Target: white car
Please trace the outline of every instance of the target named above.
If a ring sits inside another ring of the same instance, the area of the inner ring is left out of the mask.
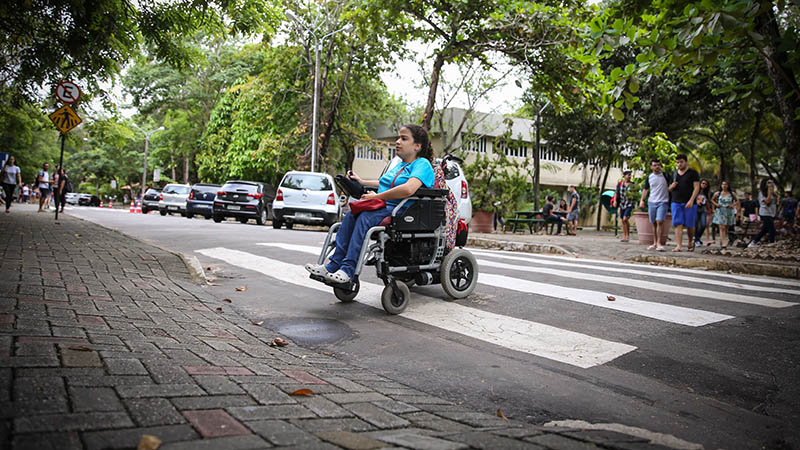
[[[287,229],[291,229],[295,223],[322,225],[329,226],[339,221],[341,217],[341,206],[339,200],[339,193],[332,177],[325,173],[298,171],[290,171],[285,174],[277,189],[275,198],[272,204],[273,218],[273,228],[280,228],[285,224]]]
[[[460,165],[461,159],[452,155],[448,155],[443,158],[436,158],[434,164],[441,165],[444,158],[446,164],[444,172],[446,182],[454,196],[458,206],[459,218],[463,219],[467,224],[471,221],[472,213],[472,208],[468,185],[467,181],[463,174],[463,171]],[[395,156],[386,167],[381,175],[394,167],[402,161],[399,157]]]
[[[78,194],[76,193],[71,192],[65,194],[65,202],[68,204],[73,205],[77,205],[78,203]]]
[[[158,207],[160,214],[163,216],[174,213],[186,214],[186,202],[191,190],[191,186],[182,184],[167,184],[162,190],[159,198]]]

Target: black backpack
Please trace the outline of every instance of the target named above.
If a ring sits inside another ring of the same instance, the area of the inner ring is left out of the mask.
[[[73,192],[73,187],[68,176],[64,176],[65,180],[63,188],[63,193],[69,193]]]

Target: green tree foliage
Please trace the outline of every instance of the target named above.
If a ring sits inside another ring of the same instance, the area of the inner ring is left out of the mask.
[[[472,204],[475,209],[481,211],[493,211],[495,202],[500,201],[505,211],[514,210],[524,198],[528,185],[525,164],[507,157],[502,153],[498,153],[496,157],[479,154],[473,162],[463,166],[464,174],[469,183]]]
[[[85,1],[51,0],[6,0],[0,6],[0,87],[21,93],[23,98],[32,99],[41,96],[41,86],[53,86],[63,78],[74,78],[95,94],[100,91],[100,82],[111,78],[120,72],[122,65],[138,52],[140,42],[150,46],[159,59],[180,66],[192,59],[191,47],[185,45],[184,37],[202,29],[215,34],[261,32],[270,32],[277,19],[274,4],[261,0],[182,0],[166,2],[137,2],[136,6],[127,0],[97,0]]]
[[[60,146],[58,138],[59,134],[48,117],[44,114],[39,106],[25,101],[14,108],[8,95],[2,95],[3,100],[0,104],[0,137],[3,143],[3,150],[15,156],[16,164],[20,167],[23,183],[32,183],[43,162],[48,162],[54,166],[53,162],[58,160]]]

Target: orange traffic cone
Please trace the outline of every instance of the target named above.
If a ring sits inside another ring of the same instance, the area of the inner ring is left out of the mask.
[[[109,209],[113,208],[113,200],[110,200],[109,203],[108,207]]]
[[[131,200],[129,212],[131,213],[135,213],[135,201],[133,200]]]
[[[103,208],[103,201],[101,198],[100,202],[100,206],[98,207]]]
[[[137,200],[136,203],[135,213],[142,213],[141,205],[141,201],[139,200]]]

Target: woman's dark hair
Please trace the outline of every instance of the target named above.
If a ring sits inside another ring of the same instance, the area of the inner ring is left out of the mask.
[[[421,126],[414,124],[408,124],[401,127],[409,130],[415,143],[419,143],[422,147],[417,157],[423,157],[427,159],[432,163],[433,155],[433,151],[427,131]]]
[[[766,177],[761,180],[760,184],[759,189],[761,193],[764,197],[767,197],[768,193],[768,188],[767,183],[770,179]]]
[[[706,182],[706,187],[704,190],[701,186],[701,190],[700,193],[701,193],[707,198],[705,199],[710,199],[710,182],[706,179],[701,179],[700,183],[702,187],[702,182]]]

